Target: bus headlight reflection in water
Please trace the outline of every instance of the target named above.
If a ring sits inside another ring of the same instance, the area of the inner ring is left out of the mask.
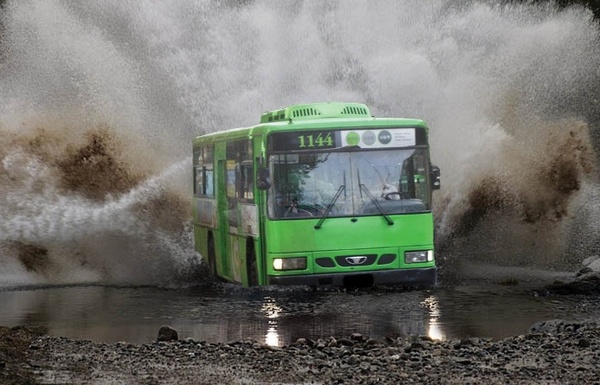
[[[264,303],[263,301],[262,310],[263,314],[268,318],[268,326],[267,331],[265,337],[265,344],[269,346],[280,346],[280,337],[278,331],[278,320],[277,320],[280,316],[282,309],[279,307],[274,298],[266,297]]]
[[[431,295],[425,299],[422,303],[429,311],[429,326],[427,332],[429,337],[435,340],[445,340],[445,334],[442,329],[439,320],[441,313],[438,300],[435,296]]]
[[[269,327],[265,336],[265,341],[266,345],[278,347],[280,338],[277,329],[277,321],[269,320]]]

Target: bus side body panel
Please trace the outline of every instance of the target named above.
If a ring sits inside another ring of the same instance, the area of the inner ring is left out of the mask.
[[[214,266],[210,266],[210,270],[215,272],[220,279],[249,285],[249,261],[251,250],[254,250],[257,284],[262,285],[266,284],[266,277],[263,254],[263,246],[260,239],[259,210],[263,207],[260,202],[261,196],[264,202],[264,193],[252,187],[254,200],[241,201],[235,197],[236,193],[231,191],[231,179],[236,171],[235,164],[227,160],[226,151],[227,144],[236,141],[249,141],[249,135],[238,135],[231,138],[219,140],[196,143],[196,147],[203,146],[210,146],[215,154],[213,159],[215,194],[213,199],[195,197],[193,207],[195,250],[202,255],[207,263],[210,263],[208,256],[208,240],[211,235],[214,242],[215,252]],[[259,139],[252,140],[253,151],[259,152],[264,146]],[[257,163],[253,162],[251,177],[253,181]]]

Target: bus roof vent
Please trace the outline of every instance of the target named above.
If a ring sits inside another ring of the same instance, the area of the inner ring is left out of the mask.
[[[309,117],[313,118],[321,115],[321,112],[316,108],[315,108],[308,106],[309,107],[292,108],[291,110],[292,118],[298,118]]]
[[[357,103],[347,103],[332,102],[328,103],[321,103],[297,105],[292,106],[282,109],[267,112],[261,115],[260,123],[267,123],[288,120],[316,119],[329,118],[367,118],[371,117],[369,109],[366,105]]]
[[[358,106],[351,105],[344,107],[344,108],[341,113],[342,114],[347,115],[364,116],[368,116],[370,115],[368,109],[364,106]]]

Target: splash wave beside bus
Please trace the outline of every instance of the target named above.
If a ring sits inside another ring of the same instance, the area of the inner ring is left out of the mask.
[[[284,285],[392,285],[433,286],[438,282],[434,246],[432,200],[433,190],[440,189],[440,169],[430,163],[428,128],[422,120],[401,118],[374,118],[365,104],[351,103],[316,103],[292,106],[263,114],[257,126],[238,128],[200,136],[193,140],[194,194],[194,234],[196,251],[205,257],[212,273],[221,279],[249,286],[277,284]]]

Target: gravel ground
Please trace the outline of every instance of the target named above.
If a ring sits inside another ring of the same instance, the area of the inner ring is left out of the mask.
[[[141,344],[106,344],[47,336],[41,331],[24,328],[0,328],[0,383],[5,384],[280,384],[405,384],[600,384],[600,324],[593,322],[574,322],[557,320],[533,325],[529,333],[497,341],[474,338],[461,340],[433,341],[427,337],[415,336],[378,341],[355,335],[339,339],[330,338],[316,341],[301,339],[289,346],[273,348],[250,341],[216,344],[190,340]]]

